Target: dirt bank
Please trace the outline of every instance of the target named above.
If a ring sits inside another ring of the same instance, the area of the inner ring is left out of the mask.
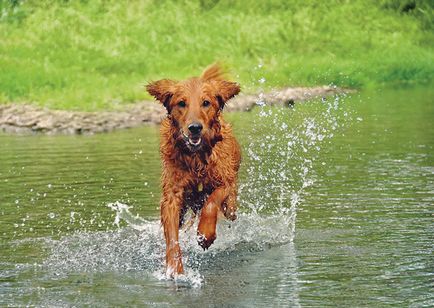
[[[165,110],[161,105],[151,101],[143,101],[115,111],[85,112],[52,110],[38,107],[32,105],[20,104],[0,105],[0,130],[10,133],[78,134],[90,134],[102,132],[108,132],[117,129],[130,128],[140,126],[146,124],[158,124],[165,115]],[[228,102],[224,112],[245,111],[249,111],[258,103],[266,103],[270,105],[278,105],[287,106],[299,102],[305,101],[313,98],[324,97],[349,91],[333,87],[325,87],[301,88],[287,88],[270,92],[253,95],[240,95]]]

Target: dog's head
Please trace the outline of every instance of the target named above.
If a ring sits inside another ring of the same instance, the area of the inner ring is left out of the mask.
[[[146,87],[148,92],[164,105],[171,119],[173,125],[177,131],[176,137],[189,151],[194,152],[201,148],[204,144],[209,145],[216,139],[220,129],[219,116],[226,102],[240,92],[240,87],[238,83],[228,81],[224,80],[222,71],[218,65],[214,64],[206,69],[200,77],[195,77],[182,81],[177,81],[165,79],[149,83]]]

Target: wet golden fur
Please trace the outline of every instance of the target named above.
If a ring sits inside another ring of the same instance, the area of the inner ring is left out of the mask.
[[[227,100],[238,94],[240,90],[239,84],[225,80],[222,71],[218,65],[212,65],[205,70],[200,77],[194,77],[180,82],[167,79],[149,83],[146,90],[163,104],[168,111],[168,115],[162,122],[160,131],[161,137],[160,148],[163,164],[162,181],[161,216],[166,242],[166,268],[169,275],[183,272],[182,257],[178,241],[179,228],[183,222],[183,216],[189,207],[200,215],[198,229],[198,242],[205,250],[213,243],[216,237],[216,223],[220,212],[233,221],[236,217],[237,176],[241,159],[240,147],[233,135],[230,125],[225,122],[222,115],[222,111]],[[191,134],[190,129],[191,123],[203,126],[199,134]]]

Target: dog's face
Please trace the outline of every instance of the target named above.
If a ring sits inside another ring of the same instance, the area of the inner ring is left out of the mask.
[[[215,138],[220,128],[218,121],[219,114],[228,100],[240,92],[240,86],[236,83],[227,81],[222,79],[222,74],[218,66],[214,65],[205,70],[201,77],[195,77],[181,82],[165,79],[154,82],[147,85],[147,91],[163,104],[171,118],[173,124],[177,129],[177,134],[175,138],[179,139],[186,148],[192,152],[199,150],[203,144],[210,144],[211,140]]]

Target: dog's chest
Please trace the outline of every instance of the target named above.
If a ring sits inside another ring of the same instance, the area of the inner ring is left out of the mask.
[[[182,160],[183,169],[187,171],[193,178],[203,178],[208,177],[211,167],[206,160],[195,156],[196,157],[187,157],[183,162]]]
[[[221,176],[219,176],[218,168],[216,168],[216,164],[210,160],[210,157],[201,157],[198,155],[190,156],[184,157],[177,162],[180,169],[184,170],[184,176],[187,180],[189,189],[194,191],[197,193],[202,193],[202,191],[212,191],[216,187],[220,186],[222,181]]]

